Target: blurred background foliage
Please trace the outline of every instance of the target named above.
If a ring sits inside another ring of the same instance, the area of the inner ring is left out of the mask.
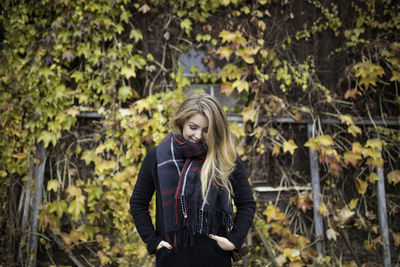
[[[167,122],[190,89],[215,87],[222,102],[227,101],[226,111],[233,120],[232,129],[240,139],[238,151],[247,164],[252,187],[303,188],[295,191],[280,190],[257,195],[258,211],[248,241],[252,245],[249,256],[235,265],[274,266],[372,266],[381,262],[382,244],[377,215],[376,195],[377,167],[384,169],[390,244],[393,264],[399,264],[400,227],[400,200],[398,195],[400,176],[399,92],[400,72],[400,7],[397,1],[385,0],[317,1],[257,0],[252,1],[232,0],[169,1],[147,0],[55,0],[25,1],[3,0],[1,5],[0,26],[0,200],[1,262],[10,266],[21,265],[141,266],[154,264],[154,258],[147,256],[145,246],[138,236],[129,212],[129,200],[141,161],[149,148],[158,143],[169,130]],[[310,188],[310,169],[308,159],[310,150],[319,152],[322,202],[318,209],[324,220],[325,250],[320,256],[315,249],[313,206]],[[186,66],[182,62],[182,55],[198,54],[199,63]],[[44,180],[40,182],[39,167],[44,165]],[[307,135],[307,123],[312,125],[312,137]],[[46,148],[45,156],[39,156],[42,148]],[[38,218],[34,214],[35,209],[39,210]],[[37,201],[37,192],[43,193]]]

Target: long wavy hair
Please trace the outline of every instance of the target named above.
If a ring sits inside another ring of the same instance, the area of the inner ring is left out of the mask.
[[[208,131],[206,135],[205,141],[208,147],[208,152],[201,171],[201,187],[203,199],[205,197],[208,182],[214,182],[219,186],[226,188],[230,194],[228,195],[233,195],[232,187],[230,182],[229,177],[233,170],[237,156],[236,151],[236,136],[229,130],[229,124],[225,112],[216,97],[203,93],[191,93],[181,105],[175,115],[170,122],[171,129],[177,134],[182,136],[182,131],[184,123],[194,115],[199,113],[208,118]]]

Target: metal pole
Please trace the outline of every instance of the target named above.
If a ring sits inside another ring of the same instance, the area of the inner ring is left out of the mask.
[[[381,237],[383,244],[383,267],[391,267],[391,258],[389,240],[388,228],[386,203],[385,192],[384,175],[383,170],[379,167],[377,167],[377,172],[378,178],[376,190],[377,190],[378,209],[379,223],[381,233]]]
[[[324,247],[323,239],[324,235],[323,224],[323,219],[321,215],[318,210],[321,204],[320,176],[319,175],[318,155],[316,151],[312,151],[310,150],[310,154],[309,158],[311,177],[312,182],[313,206],[313,212],[315,224],[315,238],[320,241],[316,241],[316,248],[319,253],[323,255]],[[313,124],[309,123],[308,122],[307,127],[308,138],[313,138]]]

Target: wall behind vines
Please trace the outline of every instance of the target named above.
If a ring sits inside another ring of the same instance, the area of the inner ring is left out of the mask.
[[[400,179],[398,159],[400,155],[399,128],[385,123],[386,119],[398,122],[400,101],[398,86],[400,81],[399,4],[391,0],[343,1],[276,1],[262,0],[140,1],[60,0],[20,1],[4,0],[1,9],[0,124],[0,153],[1,241],[3,249],[0,253],[3,262],[27,265],[35,261],[32,251],[30,225],[35,218],[27,211],[33,208],[33,192],[44,190],[39,218],[39,243],[36,264],[72,264],[72,257],[85,265],[138,265],[152,262],[136,232],[128,210],[128,201],[141,162],[148,148],[157,143],[168,132],[167,121],[183,99],[183,90],[194,84],[220,84],[221,92],[230,97],[233,92],[240,93],[244,108],[238,111],[243,116],[244,126],[232,125],[236,133],[244,138],[239,149],[242,158],[248,161],[252,183],[274,186],[308,185],[310,180],[307,158],[310,148],[319,153],[323,202],[319,209],[324,218],[326,251],[319,258],[314,248],[312,201],[307,191],[291,194],[280,211],[275,205],[260,206],[254,230],[253,247],[248,260],[255,265],[269,264],[299,266],[307,264],[356,265],[380,261],[381,245],[375,197],[376,166],[385,170],[392,262],[397,262],[400,242],[398,184]],[[209,70],[200,72],[198,67],[192,67],[190,78],[178,64],[180,55],[189,49],[205,51],[203,62]],[[46,147],[48,154],[43,188],[36,188],[31,170],[41,163],[36,152],[41,143]],[[302,121],[312,122],[314,138],[308,138]],[[348,238],[354,238],[354,254],[350,255],[345,243]],[[301,124],[278,123],[280,117],[290,118]],[[380,125],[357,123],[361,119],[384,122]],[[94,121],[84,117],[93,111],[101,115]],[[269,245],[262,242],[261,235]]]

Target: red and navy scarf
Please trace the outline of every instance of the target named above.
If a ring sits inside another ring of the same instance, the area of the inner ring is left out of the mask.
[[[200,177],[201,169],[207,154],[207,145],[202,142],[193,143],[173,133],[169,133],[159,144],[156,151],[157,159],[157,168],[161,193],[161,199],[163,214],[163,221],[166,234],[166,241],[173,245],[176,249],[183,246],[193,245],[193,236],[197,234],[215,234],[221,225],[226,227],[227,232],[231,228],[233,212],[231,202],[228,197],[229,192],[224,188],[218,186],[213,183],[209,183],[206,190],[205,199],[202,198]]]

